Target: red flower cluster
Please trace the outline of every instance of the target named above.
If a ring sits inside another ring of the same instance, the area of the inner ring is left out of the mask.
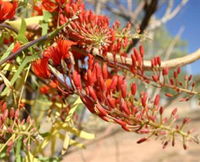
[[[183,139],[184,148],[186,148],[185,142],[191,139],[190,132],[184,133],[183,129],[188,120],[184,119],[182,124],[179,126],[177,125],[173,128],[172,126],[169,130],[169,126],[177,120],[178,116],[176,115],[177,109],[173,110],[169,118],[163,118],[164,108],[159,105],[160,101],[160,97],[158,94],[152,101],[149,97],[146,92],[141,92],[139,96],[137,93],[137,85],[134,83],[128,84],[125,77],[117,74],[111,74],[108,69],[107,65],[105,63],[101,65],[99,63],[95,62],[94,57],[90,56],[88,61],[89,67],[82,81],[79,75],[76,70],[72,79],[79,95],[80,95],[83,102],[86,106],[90,112],[94,113],[104,120],[111,122],[118,123],[124,130],[134,132],[141,134],[148,134],[148,137],[142,138],[137,142],[140,143],[145,141],[154,135],[161,137],[163,141],[163,148],[171,141],[173,146],[175,136],[180,135]],[[167,138],[172,135],[172,138]],[[130,91],[128,88],[130,86]]]
[[[121,29],[118,21],[111,28],[107,17],[97,15],[91,11],[86,11],[81,0],[75,1],[71,0],[67,1],[55,0],[57,1],[43,0],[42,4],[45,9],[52,13],[56,12],[54,19],[60,25],[65,23],[77,13],[80,11],[78,18],[74,20],[67,26],[63,30],[60,34],[60,38],[70,39],[68,40],[58,40],[44,51],[42,58],[33,63],[33,70],[38,77],[45,78],[51,78],[57,82],[62,84],[62,90],[63,94],[70,94],[74,93],[80,96],[83,102],[90,112],[94,113],[104,120],[118,123],[125,130],[135,132],[141,134],[147,134],[150,136],[140,139],[138,143],[144,142],[150,137],[154,135],[161,136],[165,147],[171,140],[174,144],[174,138],[178,135],[182,136],[185,149],[185,142],[191,138],[190,133],[184,133],[183,126],[188,122],[183,122],[182,126],[168,127],[177,119],[176,110],[174,110],[169,118],[163,118],[163,107],[159,105],[160,101],[160,96],[158,95],[152,100],[146,92],[137,93],[137,87],[136,83],[128,83],[125,76],[114,73],[117,71],[115,61],[116,56],[127,56],[125,50],[129,43],[132,37],[130,33],[130,23],[125,28]],[[179,67],[174,73],[173,78],[168,78],[169,68],[164,68],[161,72],[157,70],[161,67],[161,61],[160,57],[156,57],[151,60],[152,76],[146,76],[144,66],[144,48],[140,45],[139,50],[134,48],[131,57],[132,64],[125,69],[131,71],[134,77],[149,84],[153,83],[163,87],[168,87],[177,91],[185,90],[176,86],[183,86],[182,82],[178,82],[177,78],[180,72]],[[113,61],[109,62],[109,69],[107,63],[100,64],[95,60],[95,56],[87,53],[92,53],[95,48],[99,53],[105,56],[110,52],[113,54]],[[58,83],[55,87],[51,86],[42,87],[41,90],[44,93],[48,93],[51,88],[59,88]],[[52,65],[62,78],[50,70],[48,63]],[[191,80],[187,78],[187,84]],[[192,90],[185,92],[192,93]],[[88,56],[88,59],[82,59]],[[74,44],[75,48],[71,48]],[[119,65],[123,66],[123,62]],[[79,49],[78,53],[76,48]]]
[[[15,109],[14,107],[8,108],[6,102],[2,101],[0,101],[0,140],[1,138],[0,143],[3,147],[4,143],[6,146],[6,153],[9,155],[15,144],[15,138],[18,139],[18,137],[17,137],[19,133],[24,131],[25,130],[29,131],[31,133],[32,131],[32,134],[35,133],[32,126],[33,122],[30,118],[30,115],[26,120],[20,118],[20,110],[19,108]],[[20,134],[20,138],[25,139],[25,138],[27,139],[26,135],[22,134],[21,136]],[[17,132],[17,136],[13,136],[12,135]],[[11,136],[14,138],[10,138]],[[22,128],[23,126],[23,130]],[[26,145],[25,147],[27,147]]]
[[[55,44],[49,47],[45,50],[43,54],[43,58],[40,59],[35,62],[34,62],[32,66],[33,70],[37,76],[44,78],[49,78],[51,74],[49,69],[48,66],[48,61],[51,60],[52,60],[54,66],[59,65],[60,65],[62,59],[69,59],[69,48],[70,50],[71,46],[77,44],[73,42],[68,40],[58,40]]]
[[[67,26],[62,34],[65,38],[74,41],[88,51],[90,51],[94,48],[98,48],[99,51],[106,55],[106,52],[111,52],[115,54],[118,53],[124,54],[125,50],[132,39],[132,36],[130,32],[130,23],[124,28],[120,29],[120,23],[117,21],[111,28],[110,26],[108,17],[100,15],[97,15],[92,11],[85,10],[84,4],[82,0],[58,0],[54,1],[50,0],[42,0],[42,7],[38,7],[34,8],[40,13],[43,8],[54,14],[53,19],[53,23],[56,28],[58,24],[61,25],[67,22],[71,18],[78,13],[78,18],[72,22],[69,26]]]
[[[11,2],[0,0],[0,22],[2,22],[8,19],[12,19],[14,17],[16,9],[18,5],[18,2],[16,1]]]

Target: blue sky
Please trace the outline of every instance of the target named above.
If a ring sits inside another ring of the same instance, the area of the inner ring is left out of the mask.
[[[188,53],[190,53],[196,51],[199,47],[200,49],[200,0],[189,0],[189,2],[182,9],[178,15],[167,23],[166,26],[168,30],[172,35],[176,35],[180,28],[183,27],[184,27],[184,31],[182,34],[181,39],[186,40],[188,43]],[[194,62],[196,63],[191,64],[191,72],[194,74],[200,74],[200,61]],[[177,3],[181,0],[175,0],[177,5]]]

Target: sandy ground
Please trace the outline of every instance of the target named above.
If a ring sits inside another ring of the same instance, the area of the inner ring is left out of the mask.
[[[200,146],[196,144],[191,144],[188,150],[184,151],[180,145],[174,148],[170,146],[163,150],[159,141],[152,140],[142,144],[136,144],[136,140],[137,138],[130,134],[121,132],[111,137],[87,147],[87,149],[74,152],[70,154],[63,159],[63,162],[103,162],[158,162],[200,162]]]

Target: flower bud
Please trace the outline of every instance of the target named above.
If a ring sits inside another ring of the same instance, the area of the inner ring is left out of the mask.
[[[80,76],[76,70],[74,70],[72,76],[72,78],[77,89],[81,90],[82,88],[81,80]]]
[[[122,84],[120,88],[121,88],[121,93],[123,98],[126,98],[127,92],[127,87],[125,82],[124,84]]]
[[[116,104],[115,99],[110,96],[109,97],[108,95],[107,100],[109,104],[109,106],[111,106],[113,108],[117,107],[116,106]]]
[[[169,97],[173,97],[174,96],[170,93],[165,93],[165,96]]]
[[[89,69],[88,68],[87,75],[87,81],[89,85],[93,85],[96,79],[97,78],[93,76],[95,75],[93,75],[91,70]]]
[[[128,107],[127,106],[126,101],[125,103],[124,99],[121,99],[120,105],[120,109],[128,115],[130,115],[130,111]]]
[[[114,121],[122,126],[128,124],[120,119],[115,118]]]
[[[146,106],[147,98],[147,93],[146,92],[142,94],[141,99],[142,106],[145,107]]]
[[[161,66],[161,59],[159,55],[157,58],[156,56],[156,61],[159,66]]]
[[[83,102],[87,108],[91,113],[96,113],[94,110],[94,105],[95,103],[87,96],[82,96],[81,98]]]
[[[104,109],[101,105],[97,104],[95,107],[98,111],[100,115],[105,116],[108,114],[106,110],[107,109]]]
[[[144,48],[141,44],[139,47],[140,54],[143,58],[144,54]]]
[[[157,82],[159,80],[159,76],[157,75],[153,75],[152,78],[154,82]]]
[[[183,121],[182,125],[183,124],[184,125],[190,122],[192,120],[189,118],[184,118]]]
[[[192,78],[192,75],[190,75],[188,79],[189,82]]]
[[[144,142],[149,138],[147,138],[145,137],[140,139],[136,142],[139,144]]]
[[[111,86],[110,84],[109,90],[111,90],[115,89],[117,85],[118,77],[116,76],[115,75],[112,79]]]
[[[104,80],[102,76],[101,76],[98,81],[99,81],[99,82],[101,89],[103,92],[106,91],[107,88]]]
[[[11,119],[14,118],[15,114],[15,111],[13,107],[12,107],[9,112],[9,116]]]
[[[163,67],[162,74],[163,76],[168,75],[169,71],[169,70],[166,66],[164,69]]]
[[[175,116],[177,112],[177,108],[176,108],[172,111],[171,115],[172,113],[172,116]]]
[[[99,63],[95,63],[94,68],[95,66],[96,72],[96,76],[97,80],[101,75],[102,77],[102,71],[100,66]]]
[[[103,63],[102,70],[103,78],[106,79],[108,78],[108,68],[106,63]]]
[[[168,141],[166,141],[163,145],[163,149],[165,149],[167,147],[168,143]]]
[[[5,101],[1,107],[1,112],[4,113],[4,112],[7,108],[7,103]]]
[[[131,86],[131,91],[132,95],[135,95],[137,90],[137,85],[134,83],[132,83]]]
[[[97,97],[95,91],[93,87],[89,86],[88,88],[89,94],[95,102],[96,100],[97,102]]]
[[[154,105],[157,106],[159,105],[160,99],[160,95],[157,94],[154,100]]]
[[[3,114],[2,119],[4,122],[8,116],[8,109],[6,109]]]
[[[175,70],[174,72],[174,78],[177,78],[178,76],[178,74]]]
[[[124,130],[129,132],[131,130],[126,126],[128,125],[121,125],[121,126]]]
[[[181,68],[179,66],[177,69],[177,74],[180,74],[181,70]]]
[[[161,106],[159,110],[160,115],[162,115],[164,111],[164,108]]]

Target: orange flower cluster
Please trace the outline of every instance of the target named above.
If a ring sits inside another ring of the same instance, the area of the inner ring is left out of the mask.
[[[37,76],[41,78],[54,80],[57,86],[47,86],[40,89],[44,93],[48,93],[53,87],[64,94],[75,94],[79,95],[88,110],[106,121],[117,123],[125,130],[135,132],[141,134],[147,134],[148,136],[138,141],[140,143],[145,141],[153,136],[161,136],[165,147],[170,141],[174,146],[174,138],[178,135],[182,136],[184,148],[186,148],[186,141],[191,139],[190,132],[185,133],[184,127],[188,120],[185,119],[181,125],[171,126],[177,120],[176,109],[171,113],[170,118],[163,118],[164,108],[159,105],[160,101],[160,97],[158,94],[155,98],[151,99],[146,92],[139,92],[136,83],[131,83],[127,81],[127,77],[123,76],[118,73],[118,66],[115,60],[117,55],[127,57],[125,50],[131,41],[130,24],[121,29],[118,21],[110,28],[108,17],[97,15],[91,11],[85,10],[83,2],[80,0],[75,1],[71,0],[58,0],[54,1],[48,0],[43,0],[42,3],[43,8],[54,14],[53,20],[59,25],[64,24],[79,11],[78,18],[74,20],[60,32],[59,38],[42,53],[42,58],[33,63],[33,70]],[[181,84],[177,79],[180,69],[178,68],[174,73],[174,79],[168,79],[169,68],[164,68],[162,72],[158,71],[161,65],[161,61],[160,57],[153,58],[151,62],[153,73],[150,77],[146,76],[144,66],[144,49],[141,45],[138,50],[134,48],[131,55],[132,65],[125,69],[130,71],[134,77],[139,79],[145,83],[152,84],[162,87],[168,87],[178,92],[185,89],[176,87]],[[96,48],[99,53],[106,58],[108,51],[113,54],[114,61],[109,61],[106,63],[99,63],[94,55],[89,54]],[[185,92],[191,93],[190,90]],[[79,51],[75,50],[78,47]],[[123,67],[123,63],[120,65]],[[189,79],[186,81],[189,83]]]
[[[37,76],[44,78],[49,78],[50,76],[50,72],[48,66],[48,61],[51,60],[52,60],[54,66],[59,65],[61,63],[61,59],[66,59],[70,57],[69,52],[69,48],[70,50],[71,46],[77,44],[73,42],[68,40],[58,40],[55,44],[54,46],[51,46],[45,50],[43,54],[43,58],[38,60],[34,63],[33,64],[33,70]]]
[[[132,41],[132,36],[130,32],[131,25],[129,24],[124,28],[120,29],[120,24],[117,20],[112,27],[110,25],[108,17],[96,14],[92,11],[86,10],[84,4],[82,0],[58,0],[54,1],[50,0],[42,0],[42,4],[41,7],[37,6],[35,8],[37,12],[41,14],[42,8],[50,12],[54,15],[53,19],[54,27],[57,27],[57,25],[61,25],[65,23],[76,14],[79,13],[77,19],[73,21],[70,25],[67,26],[61,35],[65,37],[65,39],[69,39],[75,42],[83,48],[87,48],[87,52],[91,50],[95,47],[99,49],[101,53],[106,54],[106,52],[119,53],[123,54],[128,45]]]
[[[11,2],[0,0],[0,22],[2,22],[8,19],[12,19],[14,16],[16,11],[17,5],[18,7],[18,2],[16,1]]]

